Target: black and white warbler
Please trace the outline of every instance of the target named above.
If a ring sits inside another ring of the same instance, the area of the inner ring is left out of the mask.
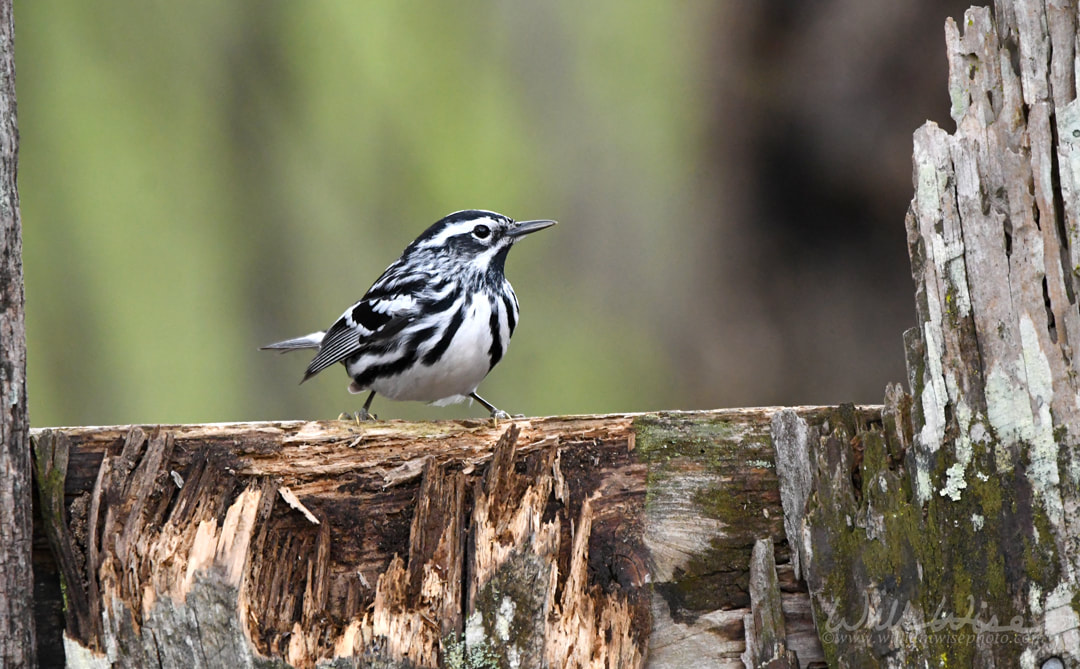
[[[369,419],[371,403],[377,393],[392,399],[429,402],[440,406],[473,398],[499,419],[509,416],[475,393],[479,384],[504,355],[519,319],[519,305],[513,289],[503,273],[508,250],[523,236],[555,225],[555,220],[515,221],[498,213],[480,210],[454,212],[428,228],[379,277],[360,301],[353,305],[327,330],[262,347],[283,352],[304,349],[317,349],[301,383],[334,363],[342,362],[351,378],[350,393],[370,392],[357,418]]]

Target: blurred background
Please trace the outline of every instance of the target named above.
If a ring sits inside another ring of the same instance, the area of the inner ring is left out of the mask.
[[[915,323],[903,219],[911,194],[911,133],[928,118],[951,130],[942,24],[970,3],[869,0],[765,1],[396,3],[260,0],[170,2],[15,0],[21,198],[28,321],[30,418],[34,426],[329,418],[361,406],[340,366],[298,386],[309,355],[258,352],[259,345],[328,327],[420,231],[447,213],[464,208],[492,209],[519,219],[556,218],[561,224],[516,246],[506,266],[522,305],[522,319],[508,354],[478,391],[510,413],[546,414],[881,401],[886,382],[905,380],[901,332]],[[384,418],[484,417],[481,406],[435,407],[377,399],[373,410]]]

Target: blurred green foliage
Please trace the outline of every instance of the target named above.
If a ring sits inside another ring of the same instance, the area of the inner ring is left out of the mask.
[[[700,135],[700,17],[681,3],[334,2],[318,0],[209,2],[16,0],[21,195],[28,322],[30,416],[34,425],[187,422],[334,417],[363,401],[344,392],[349,379],[337,367],[297,387],[308,357],[258,352],[258,345],[324,328],[357,298],[415,235],[446,213],[463,208],[490,208],[517,218],[557,218],[561,225],[516,247],[507,265],[522,305],[522,320],[508,355],[479,391],[508,411],[535,414],[640,410],[707,401],[682,395],[670,372],[653,306],[667,296],[663,278],[685,272],[669,232],[694,207],[690,184]],[[437,408],[380,400],[373,407],[382,417],[435,418],[483,416],[482,407]]]

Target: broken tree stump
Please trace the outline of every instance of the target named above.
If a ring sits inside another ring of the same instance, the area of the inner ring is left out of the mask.
[[[1078,3],[999,0],[993,8],[969,8],[960,26],[950,18],[945,28],[954,133],[929,122],[915,133],[914,170],[915,195],[906,219],[919,325],[905,334],[911,396],[895,385],[887,389],[882,432],[861,430],[854,422],[825,434],[792,412],[778,412],[773,423],[787,532],[798,574],[807,581],[826,657],[834,666],[955,666],[1048,668],[1080,665],[1080,379],[1074,359],[1080,334],[1080,103],[1076,101]]]
[[[811,618],[809,599],[790,566],[769,431],[774,409],[520,419],[493,426],[490,422],[266,423],[189,426],[85,428],[34,431],[43,532],[49,537],[68,600],[64,642],[69,666],[336,666],[432,667],[441,666],[598,667],[741,667],[745,644],[744,620],[765,619],[785,637],[769,642],[798,655],[802,667],[819,665],[824,657]],[[824,430],[842,414],[873,430],[880,416],[874,408],[801,408],[798,417]],[[752,577],[751,554],[759,538],[775,547],[776,565],[769,579],[769,560],[758,560]],[[753,578],[770,585],[752,609]]]

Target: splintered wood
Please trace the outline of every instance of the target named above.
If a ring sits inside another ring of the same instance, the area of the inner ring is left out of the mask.
[[[220,445],[232,448],[185,448],[195,437],[133,428],[125,434],[103,434],[75,457],[100,462],[89,502],[86,570],[97,593],[83,618],[106,620],[108,645],[146,650],[126,658],[103,644],[99,635],[68,626],[84,645],[107,653],[109,662],[135,667],[181,649],[156,641],[176,634],[162,627],[181,618],[206,626],[222,615],[237,617],[229,627],[242,631],[244,644],[233,634],[221,634],[216,648],[203,637],[185,660],[200,667],[200,657],[250,647],[253,655],[279,656],[295,667],[308,667],[335,657],[405,659],[418,666],[438,666],[448,648],[458,644],[476,657],[497,647],[513,656],[515,666],[597,666],[641,666],[647,632],[647,600],[638,592],[643,583],[589,582],[587,554],[595,504],[588,499],[603,473],[560,470],[558,439],[518,424],[505,425],[492,457],[493,427],[481,423],[449,440],[407,436],[435,447],[431,453],[406,448],[381,425],[345,433],[351,442],[343,447],[340,430],[322,440],[307,426],[269,446],[257,438]],[[615,466],[625,466],[627,420],[609,421],[578,431],[571,443]],[[644,468],[636,467],[637,484],[627,499],[609,498],[612,505],[644,505]],[[205,599],[206,586],[236,597],[233,612]],[[526,571],[539,588],[513,590]],[[39,437],[51,444],[68,436],[51,432]],[[196,437],[204,444],[215,432],[211,427]],[[523,431],[533,437],[519,445]]]
[[[44,509],[50,509],[46,533],[69,591],[65,647],[81,666],[250,666],[267,658],[293,666],[477,666],[601,668],[739,666],[746,647],[743,620],[751,620],[750,553],[756,539],[777,542],[781,565],[757,577],[778,585],[762,613],[805,663],[821,659],[805,591],[791,575],[767,427],[774,410],[543,418],[508,422],[378,423],[359,426],[342,422],[71,429],[36,432],[38,472]],[[814,423],[825,419],[828,409],[805,409],[799,414]]]

